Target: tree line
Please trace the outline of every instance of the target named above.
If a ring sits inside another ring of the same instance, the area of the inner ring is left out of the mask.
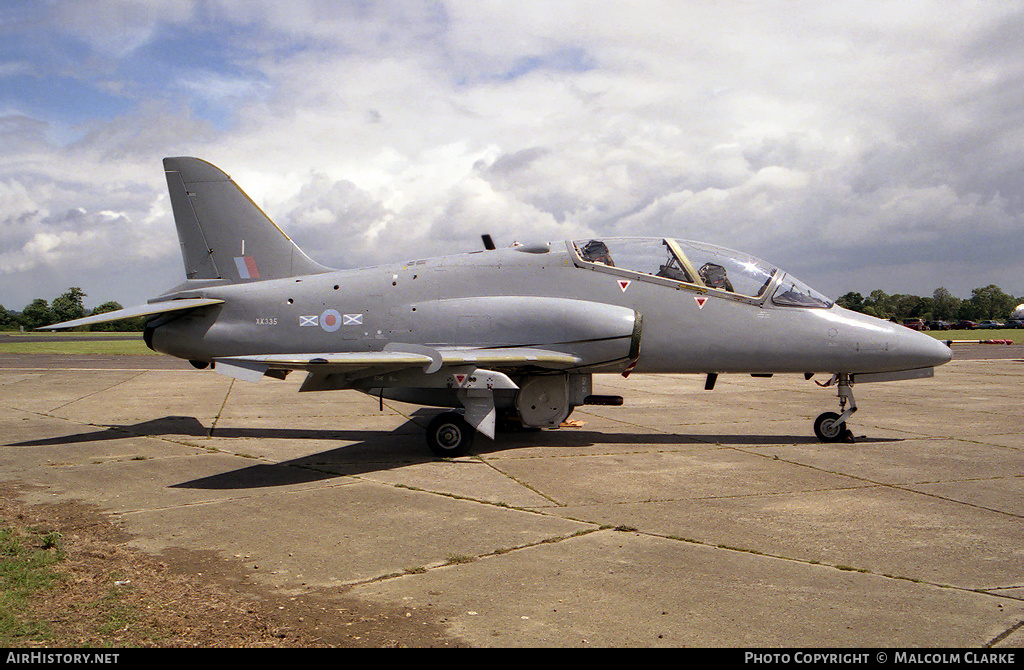
[[[18,330],[22,328],[27,331],[45,326],[122,309],[122,305],[114,301],[108,301],[91,310],[86,310],[83,301],[87,296],[80,287],[72,287],[50,302],[42,298],[36,298],[20,312],[8,310],[0,304],[0,330]],[[136,319],[132,319],[89,326],[88,330],[98,332],[113,332],[143,331],[146,318],[141,317]]]
[[[937,288],[930,297],[901,294],[890,295],[880,290],[874,290],[866,297],[856,292],[849,292],[837,299],[836,303],[845,308],[880,318],[900,321],[912,318],[920,318],[926,321],[939,320],[947,321],[964,320],[977,321],[987,319],[1006,320],[1020,303],[1024,303],[1024,296],[1016,298],[1002,291],[998,286],[993,284],[973,289],[971,298],[965,299],[956,297],[943,287]],[[70,287],[67,291],[50,301],[37,297],[20,312],[7,310],[0,304],[0,330],[30,330],[57,323],[122,309],[122,304],[110,300],[90,311],[85,309],[83,301],[87,295],[78,287]],[[140,331],[144,329],[145,317],[90,326],[90,331]]]
[[[1017,305],[1024,303],[1024,297],[1012,297],[993,284],[973,289],[971,298],[965,299],[955,297],[944,287],[936,288],[931,297],[900,294],[890,295],[880,290],[873,291],[866,297],[856,292],[850,292],[837,299],[837,304],[848,309],[884,319],[900,321],[907,319],[920,318],[925,321],[991,320],[1004,320],[1010,317]]]

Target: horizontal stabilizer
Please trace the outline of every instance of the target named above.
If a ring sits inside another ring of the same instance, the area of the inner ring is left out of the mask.
[[[104,313],[39,328],[36,330],[58,330],[135,318],[169,313],[213,305],[222,304],[223,300],[208,298],[193,298],[163,301]]]

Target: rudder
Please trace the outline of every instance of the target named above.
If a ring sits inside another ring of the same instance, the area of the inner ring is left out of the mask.
[[[246,282],[322,273],[331,270],[310,259],[248,196],[226,173],[208,162],[193,157],[173,157],[163,161],[175,222],[181,246],[187,279],[224,279],[234,282]]]

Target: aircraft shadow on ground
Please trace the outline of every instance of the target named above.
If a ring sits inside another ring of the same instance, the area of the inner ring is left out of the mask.
[[[6,444],[10,447],[70,445],[117,440],[132,437],[205,438],[264,440],[312,440],[349,442],[344,446],[277,463],[262,463],[170,486],[174,488],[207,489],[242,489],[292,485],[388,470],[413,464],[434,462],[438,459],[427,450],[422,431],[434,412],[418,410],[412,419],[390,432],[363,430],[300,428],[247,428],[243,427],[207,428],[196,417],[168,416],[130,425],[112,425],[103,429],[77,434]],[[551,431],[529,430],[500,433],[494,442],[478,435],[472,453],[483,455],[496,454],[529,447],[581,448],[609,445],[640,444],[662,446],[768,446],[818,443],[815,438],[804,435],[765,435],[601,432],[574,427]],[[860,437],[856,443],[895,442],[899,439]]]

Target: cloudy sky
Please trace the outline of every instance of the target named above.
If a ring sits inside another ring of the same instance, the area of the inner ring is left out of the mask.
[[[224,168],[314,259],[333,267],[353,267],[480,249],[480,234],[490,233],[498,244],[604,235],[656,235],[708,241],[761,256],[833,297],[849,291],[929,294],[940,285],[965,298],[976,287],[994,283],[1013,295],[1024,295],[1024,10],[1019,0],[776,1],[666,1],[308,0],[4,0],[0,5],[0,303],[12,310],[80,285],[89,308],[111,299],[131,306],[181,282],[183,271],[161,164],[163,156],[196,155]]]

